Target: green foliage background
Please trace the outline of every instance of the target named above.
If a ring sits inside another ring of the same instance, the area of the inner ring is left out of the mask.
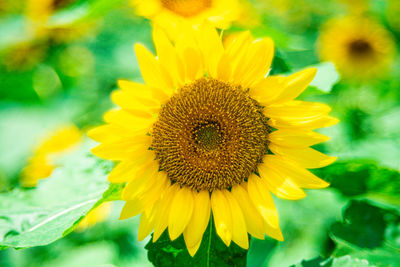
[[[331,183],[330,189],[307,191],[307,198],[296,202],[275,198],[285,242],[252,239],[248,253],[235,246],[226,249],[212,227],[208,228],[198,255],[192,260],[185,249],[181,238],[171,244],[165,234],[158,243],[137,242],[138,218],[118,221],[122,203],[115,201],[111,215],[107,220],[83,232],[77,232],[73,229],[89,211],[103,202],[118,199],[122,187],[108,184],[106,177],[113,164],[95,158],[87,151],[95,144],[87,140],[79,150],[61,160],[50,178],[39,182],[38,188],[24,189],[19,186],[19,175],[39,138],[59,125],[72,122],[84,130],[101,123],[103,112],[112,106],[109,96],[119,78],[142,81],[133,49],[133,43],[140,42],[152,49],[150,24],[147,20],[136,16],[126,1],[112,1],[102,0],[78,1],[53,16],[51,22],[72,25],[77,22],[90,24],[90,29],[84,36],[68,41],[47,40],[34,46],[46,51],[39,56],[32,49],[19,64],[10,65],[10,53],[23,43],[36,44],[24,31],[24,1],[0,1],[0,251],[0,266],[152,266],[184,266],[189,263],[194,266],[244,266],[332,266],[400,266],[400,104],[400,67],[398,53],[390,70],[385,77],[364,82],[341,79],[333,64],[319,61],[315,45],[321,25],[329,18],[346,14],[346,6],[340,1],[300,1],[282,16],[271,8],[258,14],[261,23],[250,28],[254,36],[272,36],[277,48],[272,73],[289,73],[311,65],[317,66],[319,70],[316,79],[300,98],[327,103],[333,107],[333,115],[341,120],[340,124],[320,131],[333,139],[316,147],[320,150],[339,157],[338,163],[314,172]],[[369,14],[390,30],[398,44],[400,37],[399,25],[388,10],[389,1],[369,1]],[[245,26],[238,24],[224,34],[242,30]],[[212,246],[205,245],[208,240],[213,240]]]

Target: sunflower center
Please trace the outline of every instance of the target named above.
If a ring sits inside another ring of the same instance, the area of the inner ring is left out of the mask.
[[[202,78],[184,86],[161,109],[158,120],[154,125],[152,134],[153,138],[152,146],[160,163],[160,168],[165,171],[172,182],[198,190],[227,189],[242,182],[255,170],[262,157],[268,150],[268,137],[269,129],[266,118],[262,112],[262,107],[249,97],[248,93],[241,87],[209,78]]]
[[[350,42],[349,46],[349,50],[350,54],[351,55],[356,58],[361,58],[369,55],[373,52],[373,48],[369,42],[365,40],[360,39],[358,40],[357,40]]]
[[[208,123],[201,124],[196,127],[193,132],[194,132],[194,138],[196,142],[201,149],[208,150],[212,150],[217,149],[222,142],[222,133],[221,133],[219,124],[216,122],[206,122]]]
[[[210,7],[211,7],[212,1],[213,0],[161,0],[162,6],[175,13],[184,17],[189,17],[194,16],[200,13]]]

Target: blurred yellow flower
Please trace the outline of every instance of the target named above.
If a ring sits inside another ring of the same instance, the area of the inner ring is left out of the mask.
[[[105,221],[106,219],[109,215],[111,211],[112,203],[110,202],[105,202],[95,208],[91,211],[80,221],[78,225],[75,229],[75,231],[80,232],[81,232],[93,226],[98,223]]]
[[[49,177],[52,173],[56,166],[54,161],[57,157],[66,153],[75,147],[81,141],[81,132],[75,125],[68,125],[60,128],[43,139],[36,148],[32,157],[28,161],[28,165],[21,171],[21,184],[25,187],[32,187],[36,186],[39,180]]]
[[[257,238],[264,239],[265,234],[279,240],[283,240],[278,217],[271,193],[285,199],[296,200],[307,196],[301,188],[323,188],[329,185],[311,173],[305,168],[319,168],[331,163],[336,159],[308,147],[330,139],[311,130],[336,124],[337,120],[329,116],[330,107],[323,104],[293,100],[305,90],[316,74],[316,68],[309,68],[288,76],[266,76],[270,68],[274,53],[274,47],[271,39],[254,40],[248,31],[237,35],[224,46],[216,29],[209,23],[203,23],[196,29],[188,27],[178,42],[174,46],[161,29],[155,27],[153,35],[157,58],[139,43],[134,46],[145,85],[121,79],[118,83],[121,89],[112,93],[112,100],[121,108],[107,112],[103,117],[107,124],[91,130],[87,135],[102,143],[91,151],[96,155],[106,159],[121,161],[111,172],[108,179],[113,183],[127,183],[122,193],[122,198],[126,203],[121,214],[121,220],[141,214],[138,239],[142,240],[154,230],[153,242],[157,241],[166,228],[172,241],[182,234],[190,254],[194,255],[200,246],[203,234],[210,222],[214,222],[217,233],[228,247],[232,241],[243,248],[248,249],[248,233]]]
[[[28,29],[33,38],[49,38],[55,41],[62,42],[69,41],[80,37],[87,33],[94,26],[92,21],[83,23],[77,22],[65,25],[49,25],[49,18],[55,13],[75,3],[75,0],[28,0],[26,11],[26,16],[28,24]]]
[[[135,8],[137,14],[148,18],[155,23],[164,28],[171,36],[175,36],[179,35],[180,27],[178,26],[182,23],[188,23],[193,26],[197,26],[205,20],[209,20],[215,27],[222,29],[228,28],[234,20],[239,19],[240,11],[239,0],[132,0],[132,3]]]
[[[333,19],[327,22],[322,28],[318,43],[320,58],[325,61],[332,61],[344,77],[354,79],[370,79],[381,75],[385,73],[393,59],[395,50],[393,38],[389,32],[382,26],[370,19],[361,17],[346,17]]]

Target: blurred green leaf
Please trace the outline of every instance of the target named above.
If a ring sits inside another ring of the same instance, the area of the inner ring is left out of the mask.
[[[274,75],[288,72],[291,70],[290,66],[286,63],[286,59],[284,55],[281,51],[277,50],[276,49],[272,64],[270,73],[268,74],[270,75]]]
[[[202,242],[199,249],[195,255],[191,257],[188,252],[182,235],[176,240],[171,242],[167,231],[164,232],[157,242],[149,241],[145,248],[148,250],[148,259],[156,266],[160,266],[164,267],[171,266],[222,266],[246,266],[246,262],[247,250],[242,249],[232,242],[228,248],[218,236],[215,229],[212,218],[211,218],[208,227],[203,236]]]
[[[109,266],[114,266],[112,264],[117,256],[117,250],[116,245],[110,242],[102,241],[100,242],[83,245],[69,251],[60,255],[56,258],[42,265],[44,267],[51,267],[55,266],[59,267],[82,266],[88,267]]]
[[[349,205],[346,208],[343,214],[343,223],[334,223],[332,230],[332,234],[336,237],[358,246],[361,248],[372,248],[381,246],[384,240],[384,234],[387,223],[384,218],[384,212],[380,209],[364,201],[351,201]]]
[[[110,170],[111,164],[107,162],[97,159],[94,156],[88,155],[87,146],[83,146],[78,152],[74,153],[63,160],[60,167],[54,170],[52,175],[47,179],[39,182],[38,187],[33,189],[16,189],[7,193],[0,194],[0,246],[5,246],[19,248],[46,245],[64,236],[64,232],[89,211],[101,199],[108,186],[106,175]],[[112,187],[111,194],[106,194],[106,198],[113,196],[116,190]]]
[[[332,227],[331,236],[337,245],[334,254],[339,256],[348,254],[366,259],[372,263],[382,266],[396,266],[400,258],[399,254],[400,248],[400,214],[397,209],[383,208],[366,201],[352,200],[347,206],[343,213],[343,222],[337,222]]]
[[[340,191],[343,195],[348,197],[362,195],[367,195],[371,197],[380,199],[383,201],[397,205],[400,205],[400,175],[399,171],[377,165],[374,161],[368,160],[350,160],[346,161],[340,161],[329,166],[315,171],[319,176],[330,182],[332,187]]]
[[[342,256],[344,257],[335,258],[331,258],[325,259],[321,257],[317,257],[313,259],[309,260],[303,260],[298,264],[294,265],[294,267],[368,267],[373,266],[375,265],[370,265],[368,261],[364,259],[352,258],[354,257],[348,256]]]

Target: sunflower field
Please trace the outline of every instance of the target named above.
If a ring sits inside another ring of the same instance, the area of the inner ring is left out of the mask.
[[[400,267],[400,0],[8,0],[0,0],[0,267],[194,266],[341,267]]]

